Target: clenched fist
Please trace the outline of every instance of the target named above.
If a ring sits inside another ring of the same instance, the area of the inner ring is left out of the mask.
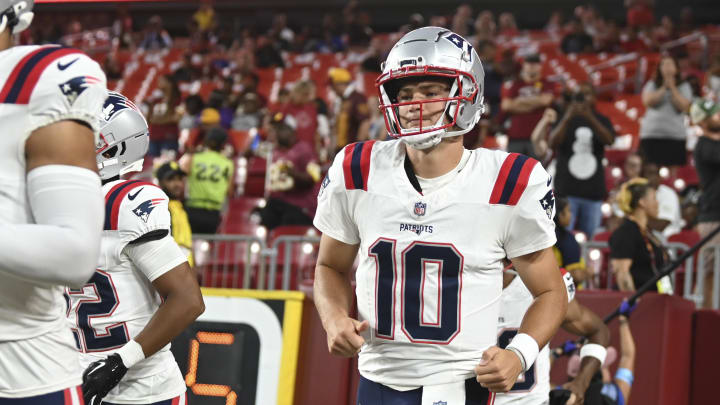
[[[368,320],[361,322],[349,317],[341,317],[329,324],[327,330],[327,339],[329,352],[334,355],[345,357],[352,357],[357,354],[364,343],[364,338],[359,334],[368,329],[369,325]]]
[[[495,345],[484,351],[481,362],[475,367],[476,379],[483,387],[487,388],[492,392],[506,392],[510,390],[519,376],[523,372],[520,359],[516,354],[508,350],[501,349]]]

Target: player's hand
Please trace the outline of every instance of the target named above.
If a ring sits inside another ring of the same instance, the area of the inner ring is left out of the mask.
[[[570,397],[566,403],[566,405],[583,405],[584,401],[584,394],[587,389],[587,385],[575,379],[575,380],[569,382],[564,384],[563,388],[568,390],[572,393]]]
[[[84,402],[87,405],[99,405],[110,390],[114,388],[121,380],[128,370],[123,363],[121,357],[117,354],[112,354],[104,359],[91,363],[83,373],[83,380],[82,387]]]
[[[516,354],[508,350],[501,349],[496,346],[492,346],[485,351],[479,364],[475,366],[476,379],[483,387],[487,388],[492,392],[506,392],[510,390],[515,383],[520,374],[523,372],[521,362]]]
[[[548,123],[552,124],[556,122],[557,118],[557,113],[554,109],[550,108],[546,108],[543,113],[542,119]]]
[[[360,333],[368,329],[369,325],[367,320],[361,322],[349,317],[342,317],[331,323],[328,328],[327,333],[327,340],[329,352],[334,355],[345,357],[354,357],[360,350],[365,341]]]
[[[626,317],[624,318],[629,318],[632,313],[637,307],[638,304],[637,301],[630,304],[626,298],[621,304],[620,308],[619,309],[619,313],[620,315]]]

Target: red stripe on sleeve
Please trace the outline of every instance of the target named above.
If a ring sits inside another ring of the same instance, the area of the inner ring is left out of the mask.
[[[75,389],[75,387],[70,387],[72,388],[68,388],[63,391],[64,401],[64,405],[73,405],[72,401],[71,392],[72,389]]]
[[[180,396],[173,398],[171,404],[172,405],[179,405],[180,401]]]
[[[369,174],[370,166],[370,159],[373,146],[376,141],[372,140],[365,142],[362,152],[361,157],[361,170],[363,181],[363,190],[367,191],[368,185]]]
[[[20,104],[28,104],[32,93],[41,75],[44,71],[46,67],[54,61],[64,56],[71,54],[78,54],[83,52],[76,49],[66,48],[59,48],[57,51],[50,53],[44,57],[36,64],[28,75],[18,96],[17,103]]]
[[[20,72],[27,61],[37,54],[38,52],[43,51],[47,47],[41,47],[29,53],[18,62],[5,82],[4,86],[0,92],[0,100],[4,100],[8,95],[15,82],[17,79]]]
[[[489,203],[492,204],[498,204],[502,195],[503,190],[509,174],[513,164],[518,157],[518,153],[512,153],[505,158],[495,182],[491,195]]]
[[[343,171],[346,189],[350,190],[355,188],[352,176],[352,172],[351,167],[352,157],[356,144],[354,143],[345,147],[345,153],[343,163]]]
[[[84,402],[84,398],[82,392],[81,386],[77,386],[79,387],[76,387],[78,402],[78,404],[82,405],[86,404]]]
[[[132,190],[142,186],[148,186],[157,187],[155,184],[147,182],[138,182],[128,187],[127,187],[120,192],[114,200],[111,212],[111,230],[117,230],[118,228],[119,210],[123,200],[128,193]]]
[[[511,195],[508,202],[508,205],[516,205],[522,195],[528,184],[530,175],[534,167],[538,162],[537,160],[530,158],[525,161],[522,167],[515,186]]]

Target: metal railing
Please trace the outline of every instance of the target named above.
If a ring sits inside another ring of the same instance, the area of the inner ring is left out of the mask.
[[[675,40],[664,43],[660,46],[659,50],[664,53],[673,48],[686,45],[690,43],[698,41],[702,47],[701,62],[701,69],[706,70],[708,66],[708,52],[709,54],[708,37],[704,32],[696,32]]]
[[[712,305],[714,309],[720,309],[720,246],[707,246],[698,253],[697,268],[693,254],[686,258],[683,264],[684,275],[682,296],[686,299],[695,302],[698,307],[702,304],[704,296],[704,286],[707,261],[714,256],[713,270],[713,300]],[[591,258],[593,250],[597,250],[601,255],[610,248],[607,242],[591,241],[581,242],[581,255],[585,260],[587,266],[593,266],[593,275],[589,283],[590,288],[599,288],[604,269],[606,278],[605,282],[606,288],[612,288],[614,275],[608,259],[605,263],[602,256],[595,259]],[[688,245],[678,242],[671,242],[663,245],[668,251],[671,261],[677,258],[684,252],[690,249]],[[677,271],[670,273],[673,286],[677,286]],[[604,268],[598,268],[593,265],[599,263]],[[694,279],[697,270],[697,280]],[[696,284],[694,290],[692,284]]]
[[[613,91],[623,92],[624,88],[627,84],[634,84],[635,94],[641,91],[645,77],[647,73],[647,60],[636,52],[626,54],[618,55],[607,61],[587,67],[586,71],[591,78],[596,74],[600,74],[601,71],[611,69],[617,69],[619,77],[617,81],[596,87],[597,92]],[[629,64],[637,62],[638,66],[633,77],[626,77],[626,70],[625,65]]]
[[[263,238],[257,236],[233,234],[215,235],[199,234],[194,236],[193,251],[195,262],[195,267],[199,271],[204,286],[226,288],[251,288],[275,290],[277,286],[277,277],[280,264],[278,259],[282,253],[282,275],[280,287],[284,290],[288,290],[295,286],[291,285],[294,258],[296,254],[302,255],[308,264],[314,265],[314,259],[312,254],[320,240],[319,236],[307,235],[282,235],[275,238],[269,247]]]

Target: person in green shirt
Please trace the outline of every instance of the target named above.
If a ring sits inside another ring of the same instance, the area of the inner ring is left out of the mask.
[[[196,234],[212,234],[216,232],[221,219],[221,211],[228,195],[232,193],[232,182],[234,166],[232,161],[220,152],[227,141],[227,133],[221,128],[213,128],[206,134],[203,142],[204,150],[193,154],[190,159],[188,171],[188,194],[185,205],[192,232]]]

